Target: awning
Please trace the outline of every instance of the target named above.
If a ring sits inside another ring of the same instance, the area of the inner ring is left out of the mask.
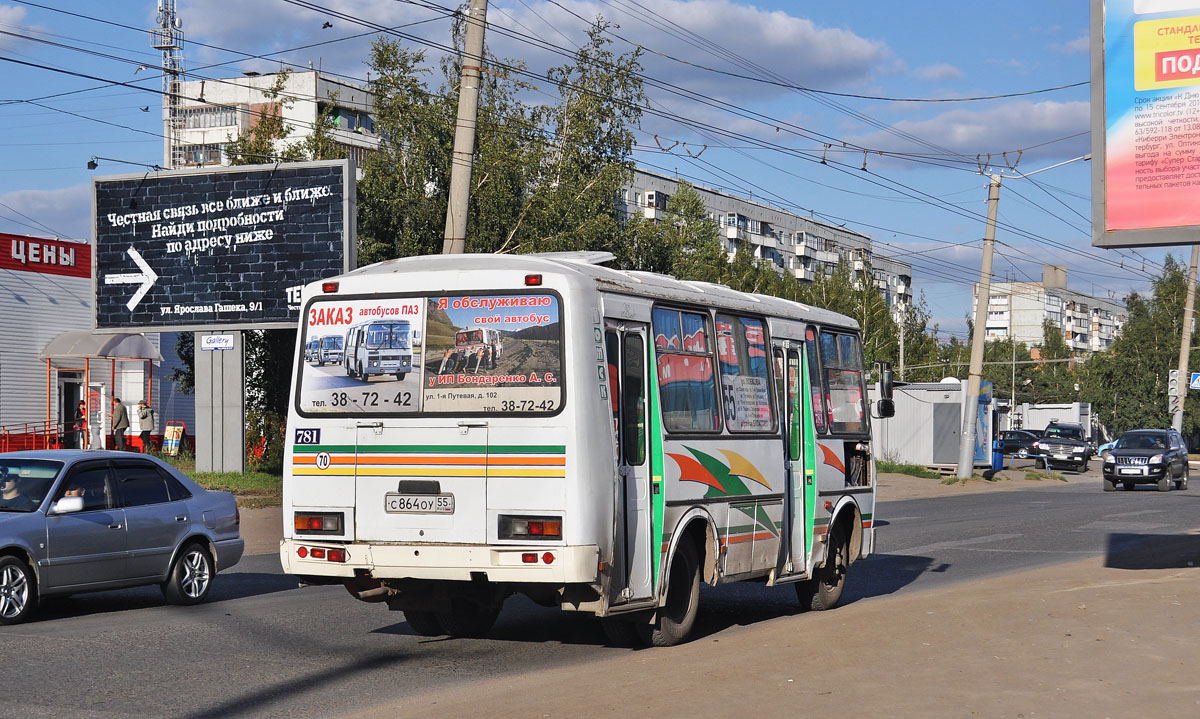
[[[149,360],[161,363],[163,357],[144,335],[131,333],[117,334],[96,334],[88,330],[73,330],[62,333],[47,344],[40,355],[40,359],[61,358],[92,358],[122,360]]]

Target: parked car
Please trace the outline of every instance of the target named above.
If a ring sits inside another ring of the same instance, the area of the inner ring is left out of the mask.
[[[1034,453],[1042,458],[1048,468],[1065,465],[1073,467],[1076,471],[1087,472],[1091,449],[1085,438],[1083,427],[1078,424],[1053,422],[1046,427],[1041,436],[1033,445]]]
[[[16,624],[27,619],[43,597],[153,584],[159,584],[168,603],[193,605],[206,599],[216,573],[238,563],[245,545],[239,534],[240,516],[232,493],[206,490],[158,458],[113,451],[45,450],[0,454],[0,624]]]
[[[1025,457],[1033,452],[1033,444],[1038,440],[1038,436],[1034,433],[1022,430],[1008,430],[1000,432],[1000,438],[1003,443],[1003,454],[1021,457]]]
[[[1140,429],[1126,432],[1119,439],[1103,462],[1103,491],[1113,491],[1119,481],[1125,490],[1132,490],[1138,483],[1156,483],[1159,491],[1169,491],[1173,486],[1177,489],[1186,489],[1189,474],[1188,461],[1188,451],[1180,433],[1173,429]]]

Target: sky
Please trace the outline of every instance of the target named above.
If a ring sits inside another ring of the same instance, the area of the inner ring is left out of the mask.
[[[617,54],[641,48],[649,104],[636,137],[638,165],[855,230],[873,237],[875,252],[912,263],[915,294],[924,300],[943,338],[965,339],[972,284],[979,278],[990,172],[1003,173],[992,280],[1040,280],[1043,264],[1067,265],[1070,289],[1117,300],[1131,291],[1147,291],[1169,249],[1108,250],[1091,247],[1091,184],[1090,147],[1088,3],[1077,0],[1011,0],[1003,4],[950,1],[738,2],[731,0],[495,0],[489,3],[487,44],[494,55],[521,60],[540,78],[528,97],[535,101],[555,91],[543,76],[583,41],[589,20],[604,16]],[[157,26],[155,0],[0,2],[0,232],[90,239],[91,178],[162,163],[161,53],[150,48],[149,28]],[[185,36],[184,67],[190,79],[236,76],[244,71],[315,67],[365,82],[372,25],[399,29],[411,47],[425,49],[433,64],[450,41],[449,0],[178,0]]]

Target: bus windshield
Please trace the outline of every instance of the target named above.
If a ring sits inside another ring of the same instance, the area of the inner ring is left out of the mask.
[[[409,323],[377,323],[371,325],[367,328],[365,344],[372,349],[408,349]]]
[[[322,348],[327,349],[339,350],[343,349],[344,338],[339,335],[331,335],[333,336],[328,336],[322,339],[321,344]]]
[[[457,333],[456,338],[456,345],[461,346],[473,344],[482,344],[484,341],[482,330],[476,329],[477,330],[466,331]]]

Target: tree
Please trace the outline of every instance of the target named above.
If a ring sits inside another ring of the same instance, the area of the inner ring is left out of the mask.
[[[628,265],[631,261],[621,237],[620,209],[616,200],[633,175],[634,131],[646,102],[641,79],[640,48],[619,57],[612,52],[607,32],[610,25],[599,17],[589,29],[587,41],[577,50],[572,63],[550,69],[546,77],[557,85],[560,102],[547,108],[546,120],[554,140],[529,197],[528,209],[504,250],[526,252],[616,249],[619,260]]]
[[[1149,297],[1136,292],[1126,298],[1128,321],[1109,351],[1092,356],[1081,368],[1081,400],[1092,403],[1094,417],[1115,434],[1139,427],[1167,427],[1172,422],[1167,405],[1166,385],[1169,371],[1177,366],[1182,329],[1183,308],[1186,295],[1186,268],[1169,255],[1165,260],[1163,274],[1153,281]],[[1195,435],[1200,427],[1200,400],[1190,397],[1185,404],[1184,435]],[[1196,356],[1193,352],[1188,365],[1195,368]]]

